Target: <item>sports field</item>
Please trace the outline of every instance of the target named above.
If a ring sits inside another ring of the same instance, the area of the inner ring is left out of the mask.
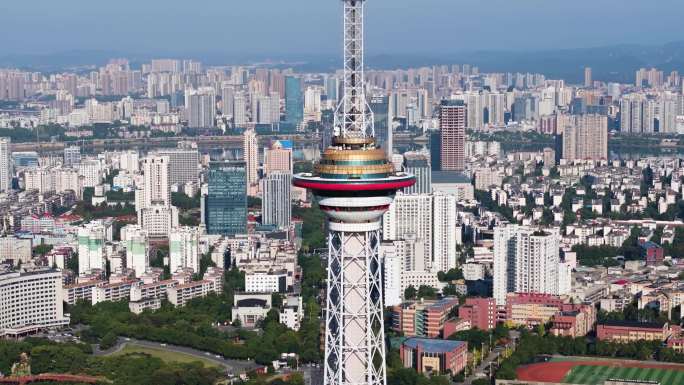
[[[629,367],[607,366],[579,365],[572,368],[565,378],[563,382],[575,384],[596,385],[603,384],[605,380],[610,379],[639,380],[659,381],[661,385],[677,385],[684,384],[684,371],[661,368],[649,368]]]
[[[587,385],[602,385],[606,379],[641,380],[659,381],[661,385],[684,385],[684,365],[678,364],[611,359],[603,359],[583,357],[566,357],[567,360],[555,360],[531,364],[522,366],[517,369],[517,380],[543,382],[551,382]]]

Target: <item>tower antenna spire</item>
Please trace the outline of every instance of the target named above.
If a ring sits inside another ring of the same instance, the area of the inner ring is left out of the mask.
[[[343,96],[338,106],[335,116],[335,122],[336,134],[342,137],[357,138],[374,136],[372,112],[367,103],[365,95],[364,60],[364,6],[365,0],[343,0],[344,8],[344,24],[343,61],[344,65]]]

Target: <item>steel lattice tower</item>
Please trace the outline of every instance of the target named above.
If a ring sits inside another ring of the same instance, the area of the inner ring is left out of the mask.
[[[411,175],[396,172],[383,151],[375,146],[372,113],[366,102],[363,69],[363,4],[365,0],[344,0],[344,89],[342,98],[336,112],[333,144],[324,151],[321,161],[314,167],[314,172],[294,175],[293,185],[312,190],[328,219],[328,256],[324,378],[325,385],[386,385],[381,263],[378,253],[382,214],[388,210],[397,190],[415,184],[415,178]]]

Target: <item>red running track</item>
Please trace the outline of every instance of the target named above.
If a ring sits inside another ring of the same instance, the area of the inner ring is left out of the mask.
[[[89,383],[93,384],[104,380],[96,377],[79,375],[61,374],[45,374],[27,376],[20,376],[18,377],[12,376],[0,378],[0,383],[18,384],[21,385],[32,383],[49,382]]]

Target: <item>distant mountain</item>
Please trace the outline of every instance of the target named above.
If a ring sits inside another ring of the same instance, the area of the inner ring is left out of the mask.
[[[501,51],[481,50],[450,53],[421,53],[371,54],[367,56],[366,63],[369,68],[380,69],[406,68],[439,64],[470,64],[478,66],[482,72],[523,72],[542,73],[551,78],[560,78],[572,83],[582,82],[584,66],[592,67],[594,79],[606,81],[633,82],[635,71],[642,67],[656,67],[668,73],[675,69],[684,75],[684,40],[657,46],[633,45],[620,45],[590,48],[526,51]],[[105,64],[110,58],[127,57],[135,67],[155,57],[191,58],[200,60],[209,65],[228,65],[252,63],[269,63],[275,67],[292,66],[301,71],[330,71],[339,68],[340,58],[329,54],[289,54],[255,55],[246,53],[236,54],[216,52],[212,53],[155,53],[137,54],[107,51],[72,51],[59,53],[38,55],[10,55],[0,56],[0,67],[16,67],[42,71],[54,71],[71,68]]]

